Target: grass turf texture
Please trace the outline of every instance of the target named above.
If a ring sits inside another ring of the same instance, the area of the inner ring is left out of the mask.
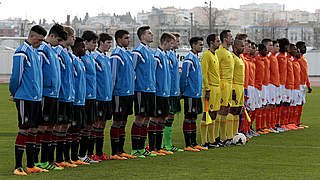
[[[204,178],[219,179],[241,179],[245,178],[256,179],[318,179],[320,176],[319,166],[320,148],[319,141],[320,131],[317,130],[320,125],[319,111],[320,107],[320,88],[315,87],[312,94],[308,94],[307,98],[308,102],[304,107],[303,116],[303,124],[310,125],[309,129],[298,130],[277,134],[271,134],[265,135],[251,139],[245,146],[241,146],[222,148],[199,152],[178,152],[173,155],[168,155],[164,157],[116,161],[105,161],[101,163],[67,169],[58,172],[40,173],[33,174],[25,177],[13,176],[14,160],[14,144],[17,131],[17,114],[14,103],[8,101],[9,95],[8,88],[8,84],[0,84],[0,179],[56,179],[60,178],[77,179],[200,179]],[[173,143],[179,147],[184,147],[184,142],[182,130],[183,115],[180,114],[179,119],[176,117],[173,128],[174,133],[173,138]],[[130,115],[127,127],[127,139],[125,148],[128,153],[131,149],[130,130],[134,117]],[[110,153],[110,144],[109,133],[111,122],[107,123],[104,152]],[[199,127],[200,115],[198,121],[198,142],[200,142],[200,134]],[[26,163],[24,158],[24,168]]]

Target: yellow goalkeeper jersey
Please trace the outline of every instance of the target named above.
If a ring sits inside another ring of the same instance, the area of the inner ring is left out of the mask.
[[[234,67],[233,80],[233,84],[244,85],[245,69],[245,65],[242,59],[241,59],[236,55],[233,53],[232,54],[234,61]]]
[[[220,46],[215,52],[218,58],[220,69],[220,78],[221,80],[225,80],[231,83],[232,83],[233,79],[234,64],[234,60],[230,51],[225,48],[221,45]]]
[[[219,62],[217,57],[209,50],[209,49],[205,51],[201,57],[201,63],[203,79],[203,90],[210,90],[209,86],[219,86],[220,82]]]

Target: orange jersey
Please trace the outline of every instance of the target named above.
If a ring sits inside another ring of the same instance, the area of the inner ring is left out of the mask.
[[[295,58],[290,55],[288,55],[287,58],[287,74],[285,88],[291,90],[295,89],[294,88],[294,79],[293,64],[293,59]]]
[[[292,63],[293,64],[294,80],[294,89],[298,90],[300,89],[301,79],[301,70],[299,62],[299,61],[301,61],[296,58],[295,57]]]
[[[248,89],[249,77],[249,62],[248,62],[246,57],[245,54],[241,54],[240,57],[243,61],[245,65],[245,74],[244,85],[244,89]]]
[[[279,53],[279,55],[277,57],[279,69],[280,84],[283,85],[287,84],[286,83],[287,69],[287,52],[281,52],[283,53]]]
[[[301,55],[301,59],[300,57],[299,61],[301,72],[301,85],[308,85],[306,86],[310,87],[310,82],[308,76],[307,65],[307,61],[304,55]]]
[[[258,90],[262,90],[262,85],[264,78],[264,72],[265,74],[264,70],[265,66],[264,68],[264,62],[267,57],[263,57],[260,53],[255,59],[256,59],[255,62],[255,80],[254,87],[258,89]]]
[[[263,85],[267,86],[269,84],[270,78],[270,59],[269,59],[271,52],[267,55],[267,56],[264,61],[264,76]]]
[[[281,86],[280,85],[279,69],[278,62],[276,55],[277,55],[280,53],[274,54],[272,51],[270,57],[269,55],[270,65],[270,83],[276,86],[277,87]]]
[[[255,80],[255,57],[253,56],[248,55],[247,57],[247,61],[249,69],[249,73],[248,84],[250,86],[254,86]]]

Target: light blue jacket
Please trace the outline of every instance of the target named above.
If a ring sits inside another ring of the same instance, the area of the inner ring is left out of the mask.
[[[180,90],[183,95],[183,96],[195,98],[201,98],[202,94],[203,79],[202,78],[202,72],[200,60],[191,50],[184,59],[184,61],[182,67],[182,71],[180,79]]]
[[[140,43],[132,52],[133,55],[132,60],[133,58],[133,63],[135,67],[136,78],[135,83],[135,91],[150,92],[156,92],[155,83],[155,67],[153,54],[153,50],[149,47],[146,45],[142,43]]]
[[[168,51],[167,50],[167,55],[169,59],[169,66],[171,77],[171,83],[170,96],[179,96],[179,82],[180,78],[179,71],[179,62],[177,58],[176,53],[172,50]]]
[[[95,63],[93,59],[92,54],[87,50],[86,49],[86,54],[83,56],[81,58],[85,66],[86,70],[86,99],[96,99],[96,70]]]
[[[171,82],[169,64],[169,60],[165,52],[159,48],[156,48],[158,49],[154,52],[156,75],[156,96],[167,97],[171,96],[170,95]]]
[[[82,60],[78,57],[69,52],[70,58],[71,56],[73,60],[74,74],[74,80],[75,96],[74,105],[85,105],[86,89],[86,69],[84,64]]]
[[[111,64],[112,70],[112,79],[113,95],[118,96],[126,96],[133,95],[134,93],[134,83],[135,79],[134,66],[132,61],[132,57],[131,53],[124,48],[119,46],[117,46],[112,53],[110,57]]]
[[[32,101],[41,101],[42,97],[42,80],[43,82],[42,73],[41,61],[38,53],[28,42],[24,42],[15,52],[13,58],[12,74],[10,78],[9,85],[9,90],[11,94],[16,99],[20,99]]]
[[[59,101],[64,102],[73,102],[74,100],[75,93],[74,84],[74,71],[72,59],[69,55],[69,53],[67,49],[60,45],[58,45],[55,49],[56,53],[57,52],[60,63],[61,77],[61,88],[59,94]]]
[[[111,101],[112,99],[112,79],[111,64],[109,59],[105,54],[101,52],[97,49],[92,55],[93,55],[93,58],[96,64],[96,76],[97,92],[96,99],[100,101]]]
[[[58,98],[61,85],[61,79],[60,64],[57,53],[56,52],[50,44],[44,41],[37,50],[40,56],[40,58],[42,62],[43,84],[43,96],[55,98]]]

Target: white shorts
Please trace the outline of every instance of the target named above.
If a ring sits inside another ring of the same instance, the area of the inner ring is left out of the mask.
[[[285,89],[285,96],[287,98],[282,101],[284,102],[291,103],[293,99],[293,90],[287,89]]]
[[[281,99],[280,92],[280,87],[278,87],[272,84],[269,84],[268,87],[269,93],[269,97],[268,101],[269,103],[274,105],[276,104],[280,104]]]
[[[300,92],[301,96],[301,100],[304,105],[306,101],[306,87],[307,89],[306,85],[300,85],[300,90],[301,94]]]
[[[299,90],[294,89],[296,90],[292,90],[292,101],[290,105],[293,106],[301,105],[302,100],[301,95],[301,91]]]
[[[255,88],[255,92],[256,104],[256,108],[261,108],[262,106],[262,90],[257,90],[259,89]]]
[[[280,95],[281,97],[280,98],[282,102],[286,102],[286,97],[287,99],[286,94],[286,92],[285,85],[280,85]]]
[[[262,105],[266,105],[270,103],[268,102],[269,98],[269,87],[264,85],[262,87],[262,91],[261,95],[263,95],[261,97],[262,101]]]
[[[255,98],[255,88],[252,86],[248,86],[247,97],[248,95],[247,103],[247,107],[251,110],[253,110],[251,111],[255,110],[256,103]]]

